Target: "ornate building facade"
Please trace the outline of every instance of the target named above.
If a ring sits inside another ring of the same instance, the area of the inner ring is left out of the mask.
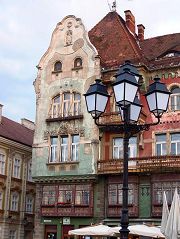
[[[34,129],[34,124],[30,121],[23,119],[20,124],[2,116],[2,105],[0,105],[0,238],[7,239],[11,238],[28,239],[33,239],[35,200],[35,185],[32,181],[32,146]]]
[[[168,111],[162,118],[161,124],[131,138],[129,146],[129,208],[130,222],[148,222],[159,223],[162,209],[162,192],[166,190],[168,197],[168,202],[171,203],[174,187],[180,188],[179,166],[180,162],[180,128],[178,124],[180,105],[180,70],[179,66],[180,54],[180,34],[172,34],[148,39],[144,39],[144,25],[137,25],[138,33],[135,32],[135,18],[129,9],[125,14],[125,20],[114,11],[109,13],[87,34],[81,19],[71,16],[67,16],[56,26],[48,49],[39,62],[37,78],[34,83],[37,101],[36,106],[36,127],[33,148],[33,177],[36,183],[36,202],[35,239],[44,239],[51,238],[56,239],[68,237],[68,230],[103,221],[109,225],[118,225],[120,216],[122,201],[122,135],[112,132],[104,133],[95,125],[93,120],[87,112],[85,103],[84,94],[95,79],[100,78],[106,84],[111,95],[106,112],[102,117],[103,122],[116,122],[120,120],[110,83],[112,83],[120,65],[129,60],[136,65],[139,72],[143,76],[140,99],[144,106],[141,116],[141,122],[153,122],[155,119],[149,115],[145,101],[144,94],[149,84],[156,75],[164,81],[172,93]]]

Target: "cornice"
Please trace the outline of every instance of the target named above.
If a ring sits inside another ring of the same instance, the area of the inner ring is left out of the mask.
[[[84,181],[85,182],[90,181],[94,182],[97,181],[97,175],[66,175],[62,176],[45,176],[33,177],[34,182],[37,183],[49,183],[66,182],[80,182]]]

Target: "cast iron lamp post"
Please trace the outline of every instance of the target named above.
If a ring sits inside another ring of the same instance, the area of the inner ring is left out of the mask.
[[[105,85],[101,83],[101,80],[97,79],[95,83],[91,85],[86,93],[84,94],[86,102],[88,112],[91,114],[95,121],[95,124],[104,131],[110,131],[118,133],[123,133],[123,186],[122,188],[123,194],[120,236],[121,239],[127,239],[129,232],[128,226],[129,222],[128,211],[128,161],[129,157],[128,152],[129,138],[143,130],[149,130],[150,126],[157,125],[160,121],[161,116],[167,111],[168,104],[170,93],[166,88],[165,84],[161,83],[159,78],[155,78],[153,83],[149,85],[149,87],[145,95],[149,107],[149,111],[156,117],[157,121],[153,123],[144,124],[140,124],[138,121],[142,107],[138,98],[137,93],[140,87],[139,80],[141,77],[138,73],[136,67],[128,62],[120,67],[114,83],[112,84],[116,103],[119,108],[122,120],[118,123],[110,124],[109,123],[105,124],[100,122],[99,118],[105,111],[109,97],[110,97],[108,93]]]

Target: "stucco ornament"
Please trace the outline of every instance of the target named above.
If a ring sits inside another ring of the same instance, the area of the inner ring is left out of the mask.
[[[68,30],[66,33],[65,40],[65,45],[68,46],[72,44],[72,34],[73,34],[72,30]]]

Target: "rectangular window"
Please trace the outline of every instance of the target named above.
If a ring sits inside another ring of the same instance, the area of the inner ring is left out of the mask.
[[[167,154],[167,145],[166,138],[166,134],[158,134],[160,135],[156,135],[156,155],[158,156],[162,156]]]
[[[137,137],[131,137],[129,140],[129,144],[128,148],[129,152],[129,156],[130,158],[137,157]]]
[[[21,160],[20,159],[14,158],[14,164],[13,173],[13,177],[18,178],[20,178],[20,172],[21,164]]]
[[[180,153],[180,133],[173,133],[170,135],[171,139],[170,137],[171,141],[171,155],[179,155]]]
[[[56,136],[52,136],[50,139],[51,143],[50,148],[50,162],[52,163],[57,161],[57,149],[58,137]]]
[[[73,201],[73,185],[61,185],[63,186],[59,186],[58,202],[58,204],[71,204]]]
[[[72,139],[71,150],[71,161],[78,161],[79,149],[79,135],[72,135]]]
[[[10,230],[9,233],[9,239],[16,239],[16,230]]]
[[[118,159],[123,158],[123,138],[114,138],[113,141],[113,157],[114,159]],[[129,157],[137,157],[137,137],[131,137],[129,140],[128,151],[129,149]]]
[[[54,186],[44,186],[43,189],[43,193],[42,204],[45,205],[53,205],[55,204],[56,196],[56,187]]]
[[[71,94],[69,93],[64,93],[63,96],[64,97],[63,102],[63,117],[67,117],[69,115],[70,111],[70,106]]]
[[[76,93],[75,92],[73,96],[74,98],[74,103],[73,108],[74,112],[73,115],[79,115],[80,113],[80,94]]]
[[[28,161],[28,163],[27,168],[28,166],[27,171],[27,179],[28,181],[32,181],[32,160]]]
[[[156,204],[162,204],[163,202],[163,192],[167,193],[166,194],[166,196],[168,204],[171,204],[172,202],[175,189],[176,188],[178,189],[178,193],[180,193],[180,189],[179,182],[157,182],[159,183],[154,183],[153,186],[153,203]]]
[[[62,136],[61,139],[61,162],[69,161],[68,160],[68,136]]]
[[[11,210],[14,211],[18,211],[18,203],[19,197],[17,193],[13,193],[11,197]]]
[[[75,205],[84,205],[88,206],[90,201],[90,189],[88,185],[78,185],[76,186],[75,197]]]
[[[33,198],[31,197],[26,197],[26,212],[28,213],[32,213],[33,211]]]
[[[113,141],[113,159],[118,159],[123,158],[123,138],[114,138]]]
[[[5,155],[0,153],[0,174],[3,174],[4,176],[5,172]]]
[[[118,204],[122,205],[123,194],[122,189],[122,184],[119,184],[116,183],[108,185],[108,197],[109,205],[120,205]],[[128,187],[129,187],[128,194],[128,204],[133,204],[134,202],[134,192],[133,188],[134,188],[133,184],[129,184]]]

